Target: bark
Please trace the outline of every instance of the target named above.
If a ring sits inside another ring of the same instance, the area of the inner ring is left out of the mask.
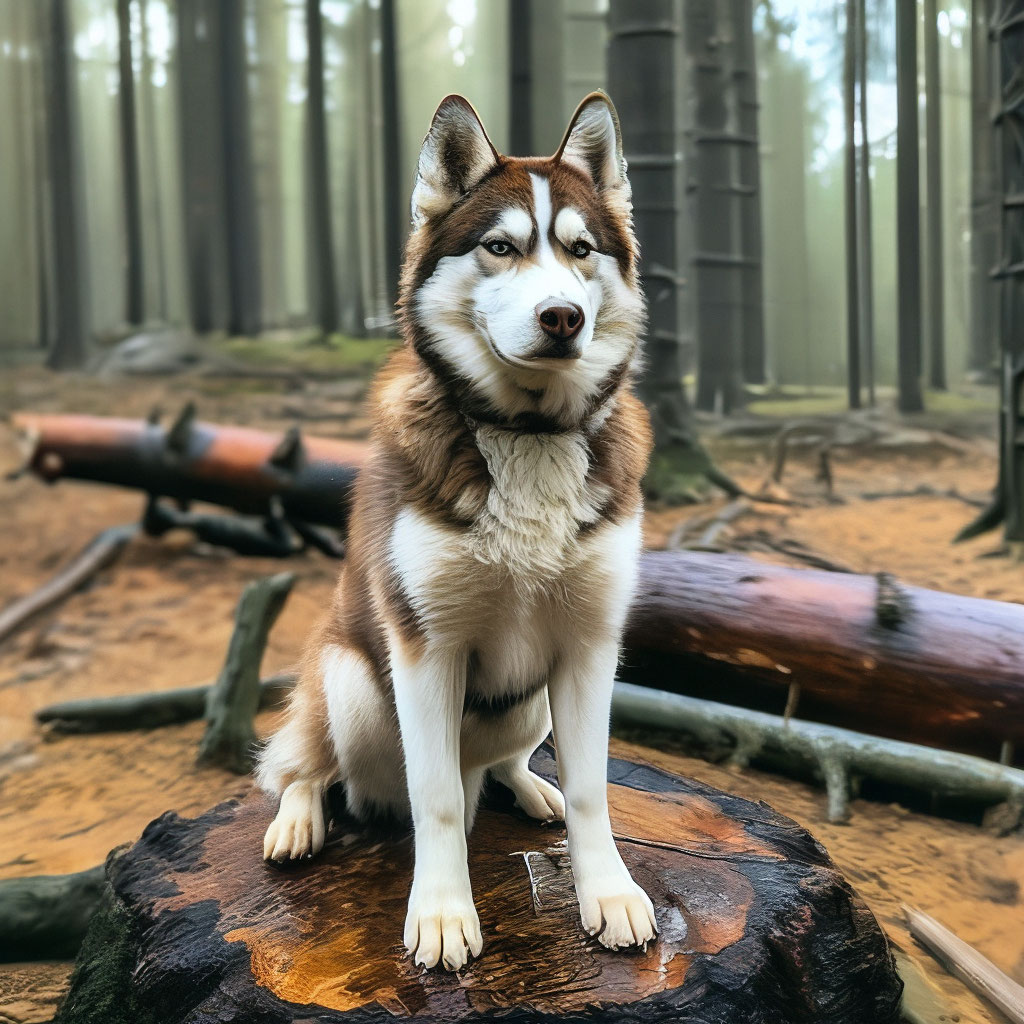
[[[944,278],[942,196],[941,91],[936,0],[924,0],[924,34],[923,38],[926,106],[926,142],[925,159],[927,211],[926,236],[927,316],[929,364],[929,383],[932,388],[943,390],[948,386],[945,353]]]
[[[999,232],[999,203],[992,120],[993,116],[992,45],[989,38],[989,21],[993,0],[972,0],[971,9],[971,229],[970,327],[969,364],[972,371],[989,378],[997,372],[999,355],[998,320],[998,290],[991,275],[998,262]]]
[[[608,83],[619,113],[633,197],[634,220],[641,249],[640,277],[648,303],[648,316],[643,346],[647,362],[637,388],[651,415],[656,447],[645,486],[651,496],[670,502],[687,500],[712,467],[698,439],[694,417],[683,383],[681,304],[683,289],[694,284],[685,280],[681,244],[685,212],[680,204],[685,193],[684,170],[679,156],[682,125],[681,10],[676,0],[657,0],[640,8],[626,0],[612,0],[609,10]]]
[[[857,240],[859,256],[859,291],[861,299],[860,331],[863,366],[869,406],[875,406],[875,325],[873,269],[872,189],[870,176],[871,160],[867,97],[868,77],[868,45],[866,0],[850,0],[856,4],[858,33],[857,70],[861,135],[857,181]]]
[[[608,951],[581,933],[572,877],[560,836],[515,812],[502,794],[481,812],[469,841],[469,856],[485,939],[484,954],[457,979],[413,969],[400,947],[412,860],[411,836],[355,824],[339,809],[335,814],[337,842],[329,843],[320,860],[283,872],[266,867],[255,854],[274,807],[262,795],[220,805],[192,822],[168,813],[149,826],[136,846],[109,864],[110,898],[94,921],[58,1022],[180,1021],[202,1009],[202,1019],[241,1018],[266,1022],[415,1020],[532,1022],[541,1021],[666,1021],[732,1024],[740,1020],[784,1020],[791,1024],[895,1022],[902,989],[886,939],[874,918],[810,834],[768,808],[643,764],[613,758],[609,765],[609,801],[613,826],[624,861],[651,896],[659,916],[660,937],[645,950],[630,954]],[[545,749],[534,757],[534,770],[553,778],[554,763]]]
[[[1024,763],[1024,608],[1017,605],[908,587],[875,577],[772,566],[743,557],[691,552],[649,552],[642,556],[640,578],[625,639],[620,678],[637,684],[781,714],[793,685],[799,687],[799,718],[996,759],[1005,741],[1015,745],[1017,763]]]
[[[53,261],[54,326],[55,336],[48,360],[51,369],[79,368],[84,362],[89,350],[89,279],[85,245],[84,201],[79,149],[80,137],[72,72],[73,56],[68,0],[52,0],[47,4],[49,44],[43,47],[47,112],[47,132]],[[47,21],[40,5],[40,19]]]
[[[382,151],[381,171],[384,203],[383,220],[383,236],[384,277],[389,314],[393,314],[393,308],[398,296],[398,283],[401,265],[404,228],[407,219],[402,170],[401,129],[401,116],[398,84],[395,0],[380,0],[379,30],[380,34],[380,80]]]
[[[916,6],[916,0],[896,0],[897,88],[897,203],[898,407],[903,414],[922,411],[924,407],[922,391],[920,214]]]
[[[18,414],[12,424],[32,439],[27,468],[45,480],[80,479],[126,487],[185,502],[205,501],[252,515],[282,514],[286,519],[332,526],[343,526],[356,473],[366,454],[365,444],[354,442],[302,437],[297,432],[283,436],[245,428],[217,426],[182,417],[168,429],[143,421],[85,416],[41,416]]]
[[[533,129],[532,23],[531,14],[532,0],[509,0],[509,52],[510,74],[509,103],[509,154],[516,156],[534,156]]]
[[[736,40],[733,73],[735,88],[736,123],[739,141],[736,148],[738,174],[736,196],[739,213],[739,242],[744,264],[740,272],[743,378],[747,383],[762,384],[766,379],[766,365],[763,282],[763,261],[760,158],[759,106],[755,40],[753,26],[753,5],[751,0],[732,0],[733,28]]]
[[[334,253],[332,204],[331,200],[326,113],[325,109],[323,23],[320,0],[306,0],[306,21],[308,56],[307,81],[308,181],[310,192],[307,225],[311,242],[310,309],[314,320],[327,335],[339,330],[337,297],[336,268]]]
[[[844,220],[847,326],[847,377],[848,405],[850,409],[859,409],[861,405],[861,358],[860,335],[859,251],[857,228],[857,173],[855,127],[856,123],[856,54],[858,30],[857,23],[857,4],[852,0],[847,0],[844,46],[844,66],[843,79],[845,136],[844,157]]]
[[[143,253],[135,94],[135,82],[132,55],[131,14],[131,0],[117,0],[119,43],[119,85],[118,98],[120,122],[122,175],[124,199],[126,243],[125,290],[126,300],[125,317],[128,324],[140,324],[144,321],[143,274]]]
[[[723,8],[712,0],[688,0],[684,5],[684,40],[692,96],[688,126],[690,161],[688,184],[693,223],[692,289],[698,363],[696,404],[699,409],[727,414],[743,405],[741,337],[742,321],[739,306],[740,274],[747,262],[734,248],[737,229],[733,198],[735,184],[732,169],[734,148],[747,144],[730,123],[728,97],[728,48],[724,42],[732,30]]]
[[[245,774],[252,768],[255,743],[254,721],[262,695],[259,672],[269,632],[280,613],[296,579],[293,573],[283,573],[247,584],[237,606],[234,627],[224,666],[217,681],[207,695],[206,717],[208,724],[200,745],[197,763],[218,765],[238,774]]]

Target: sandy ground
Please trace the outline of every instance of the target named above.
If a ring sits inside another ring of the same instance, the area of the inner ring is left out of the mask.
[[[0,878],[79,870],[99,863],[113,846],[135,839],[146,824],[167,809],[190,815],[248,788],[248,780],[193,765],[199,723],[148,732],[47,740],[33,724],[32,712],[56,700],[194,685],[216,677],[230,636],[234,606],[245,581],[282,568],[280,561],[230,557],[175,534],[160,541],[140,538],[89,587],[0,646]],[[990,491],[996,474],[995,442],[983,433],[936,440],[919,431],[888,447],[832,450],[833,496],[827,499],[812,452],[794,452],[781,485],[793,505],[756,504],[717,535],[716,546],[752,551],[756,557],[801,564],[770,547],[790,545],[859,571],[887,570],[917,585],[1005,600],[1024,601],[1024,572],[1017,561],[989,555],[999,546],[996,534],[952,548],[949,541]],[[797,784],[680,758],[672,766],[746,796],[766,799],[817,834],[928,980],[940,1005],[955,1005],[962,1021],[998,1021],[914,946],[899,923],[898,904],[904,900],[931,912],[1024,983],[1024,837],[993,838],[980,829],[857,800],[853,826],[825,823],[821,793]],[[359,438],[366,430],[357,381],[343,378],[303,387],[292,380],[139,380],[107,382],[21,370],[0,379],[0,412],[70,410],[142,416],[158,404],[170,412],[194,397],[205,419],[282,428],[301,418],[310,432]],[[138,519],[141,495],[68,481],[51,487],[24,476],[0,485],[0,607],[41,583],[106,526]],[[294,663],[308,628],[329,595],[337,564],[312,552],[288,561],[300,578],[270,641],[263,668],[270,672]],[[46,1021],[67,976],[67,965],[0,967],[0,1020]],[[646,532],[651,546],[692,542],[729,502],[715,497],[702,505],[650,512]],[[755,491],[768,473],[770,453],[762,442],[743,442],[708,431],[721,467]],[[0,424],[0,469],[17,464],[17,450],[11,430]],[[929,487],[932,495],[865,499],[864,495],[910,491]],[[272,728],[273,715],[262,715],[260,729]]]

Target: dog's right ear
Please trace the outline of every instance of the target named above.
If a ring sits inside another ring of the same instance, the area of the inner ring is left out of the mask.
[[[498,163],[498,156],[471,104],[461,95],[448,95],[438,106],[420,152],[416,184],[412,196],[412,220],[416,227],[447,212],[459,198],[482,179]]]

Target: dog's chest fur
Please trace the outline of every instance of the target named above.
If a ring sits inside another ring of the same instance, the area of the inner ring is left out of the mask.
[[[577,557],[580,528],[597,522],[605,488],[589,483],[590,453],[584,433],[528,434],[482,425],[476,432],[477,445],[487,464],[490,482],[485,509],[479,514],[469,532],[469,545],[475,560],[489,566],[502,567],[518,588],[531,591],[555,581]]]

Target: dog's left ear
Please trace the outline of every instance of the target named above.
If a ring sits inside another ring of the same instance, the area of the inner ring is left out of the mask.
[[[482,179],[498,162],[498,154],[491,143],[475,110],[463,96],[449,94],[438,106],[420,152],[416,184],[412,196],[412,220],[416,227],[447,212],[457,200]]]
[[[585,97],[576,110],[564,138],[554,158],[556,162],[565,159],[578,164],[587,170],[599,189],[624,189],[628,198],[629,186],[626,174],[627,167],[622,150],[621,132],[615,109],[607,95],[602,92],[594,92]]]

